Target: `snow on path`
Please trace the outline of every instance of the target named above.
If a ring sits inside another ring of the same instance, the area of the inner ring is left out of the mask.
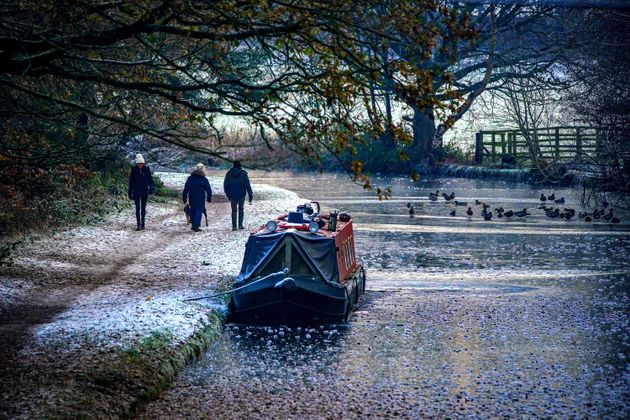
[[[229,203],[215,201],[208,206],[209,227],[200,233],[191,232],[179,206],[148,204],[147,231],[137,233],[129,228],[133,219],[132,210],[115,216],[106,224],[94,227],[82,227],[71,229],[35,244],[21,255],[17,263],[37,265],[42,270],[60,270],[67,276],[73,272],[80,276],[102,276],[102,283],[85,294],[79,294],[71,305],[48,323],[36,326],[32,332],[36,340],[22,351],[27,355],[33,345],[72,349],[88,344],[101,348],[126,347],[132,346],[153,331],[168,331],[176,341],[184,340],[203,325],[208,309],[213,304],[182,301],[186,298],[205,295],[212,292],[221,282],[238,274],[249,230],[231,231]],[[295,193],[278,188],[255,183],[253,205],[245,207],[246,228],[254,228],[276,215],[287,211],[302,202]],[[183,185],[186,174],[159,174],[168,186]],[[215,177],[210,179],[215,194],[222,190],[222,180]]]

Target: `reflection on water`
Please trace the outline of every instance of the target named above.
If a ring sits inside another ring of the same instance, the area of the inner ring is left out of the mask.
[[[623,222],[615,226],[607,222],[587,223],[577,217],[572,220],[549,219],[538,207],[540,190],[527,185],[496,181],[428,178],[416,184],[404,178],[382,178],[374,181],[392,185],[395,198],[381,202],[343,176],[252,172],[252,181],[290,189],[329,208],[338,208],[353,215],[357,252],[367,269],[368,291],[344,332],[331,328],[308,329],[228,327],[219,341],[152,410],[156,413],[199,413],[199,398],[212,406],[216,417],[358,418],[367,417],[485,417],[489,416],[630,417],[630,217],[616,210]],[[514,210],[528,208],[532,215],[524,218],[482,220],[476,200]],[[429,191],[455,192],[457,200],[467,201],[475,214],[470,218],[463,213],[467,207],[427,200]],[[578,192],[568,189],[555,189],[556,197],[565,197],[565,206],[581,211]],[[407,202],[414,206],[414,218],[408,216]],[[181,399],[181,389],[187,389],[187,398]],[[457,216],[448,216],[454,208]]]

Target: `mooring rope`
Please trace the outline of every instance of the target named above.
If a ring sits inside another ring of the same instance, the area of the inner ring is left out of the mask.
[[[183,302],[186,302],[206,299],[210,299],[216,297],[234,292],[256,283],[267,279],[267,278],[281,274],[287,275],[289,270],[285,269],[285,270],[278,272],[269,274],[259,279],[254,280],[242,286],[223,292],[207,296],[200,297],[187,299],[183,300]]]

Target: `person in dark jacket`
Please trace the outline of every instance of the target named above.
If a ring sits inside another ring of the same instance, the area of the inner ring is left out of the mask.
[[[182,199],[184,204],[189,203],[190,209],[190,218],[192,226],[191,230],[197,232],[201,231],[200,227],[202,215],[205,209],[205,202],[211,202],[212,196],[212,191],[208,180],[205,173],[205,166],[199,162],[188,178],[185,184]]]
[[[241,162],[237,160],[233,162],[233,166],[226,174],[224,181],[224,191],[231,204],[231,211],[232,229],[234,232],[237,228],[237,208],[238,210],[238,228],[243,230],[244,208],[243,210],[246,192],[249,197],[250,205],[253,199],[253,194],[249,179],[246,171],[241,168]]]
[[[132,168],[129,179],[128,193],[128,197],[135,202],[136,217],[137,223],[137,231],[145,229],[146,203],[147,203],[148,195],[153,193],[155,188],[150,169],[146,164],[142,154],[138,153],[135,158],[135,166]]]

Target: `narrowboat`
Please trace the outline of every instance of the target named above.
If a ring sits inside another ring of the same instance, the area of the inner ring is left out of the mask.
[[[356,258],[352,219],[348,214],[333,210],[325,215],[320,214],[319,202],[310,202],[297,207],[297,211],[282,215],[250,232],[240,272],[234,284],[228,309],[229,319],[234,322],[251,323],[278,323],[289,324],[334,323],[347,321],[352,310],[365,290],[365,271]],[[316,211],[312,205],[318,206]]]

